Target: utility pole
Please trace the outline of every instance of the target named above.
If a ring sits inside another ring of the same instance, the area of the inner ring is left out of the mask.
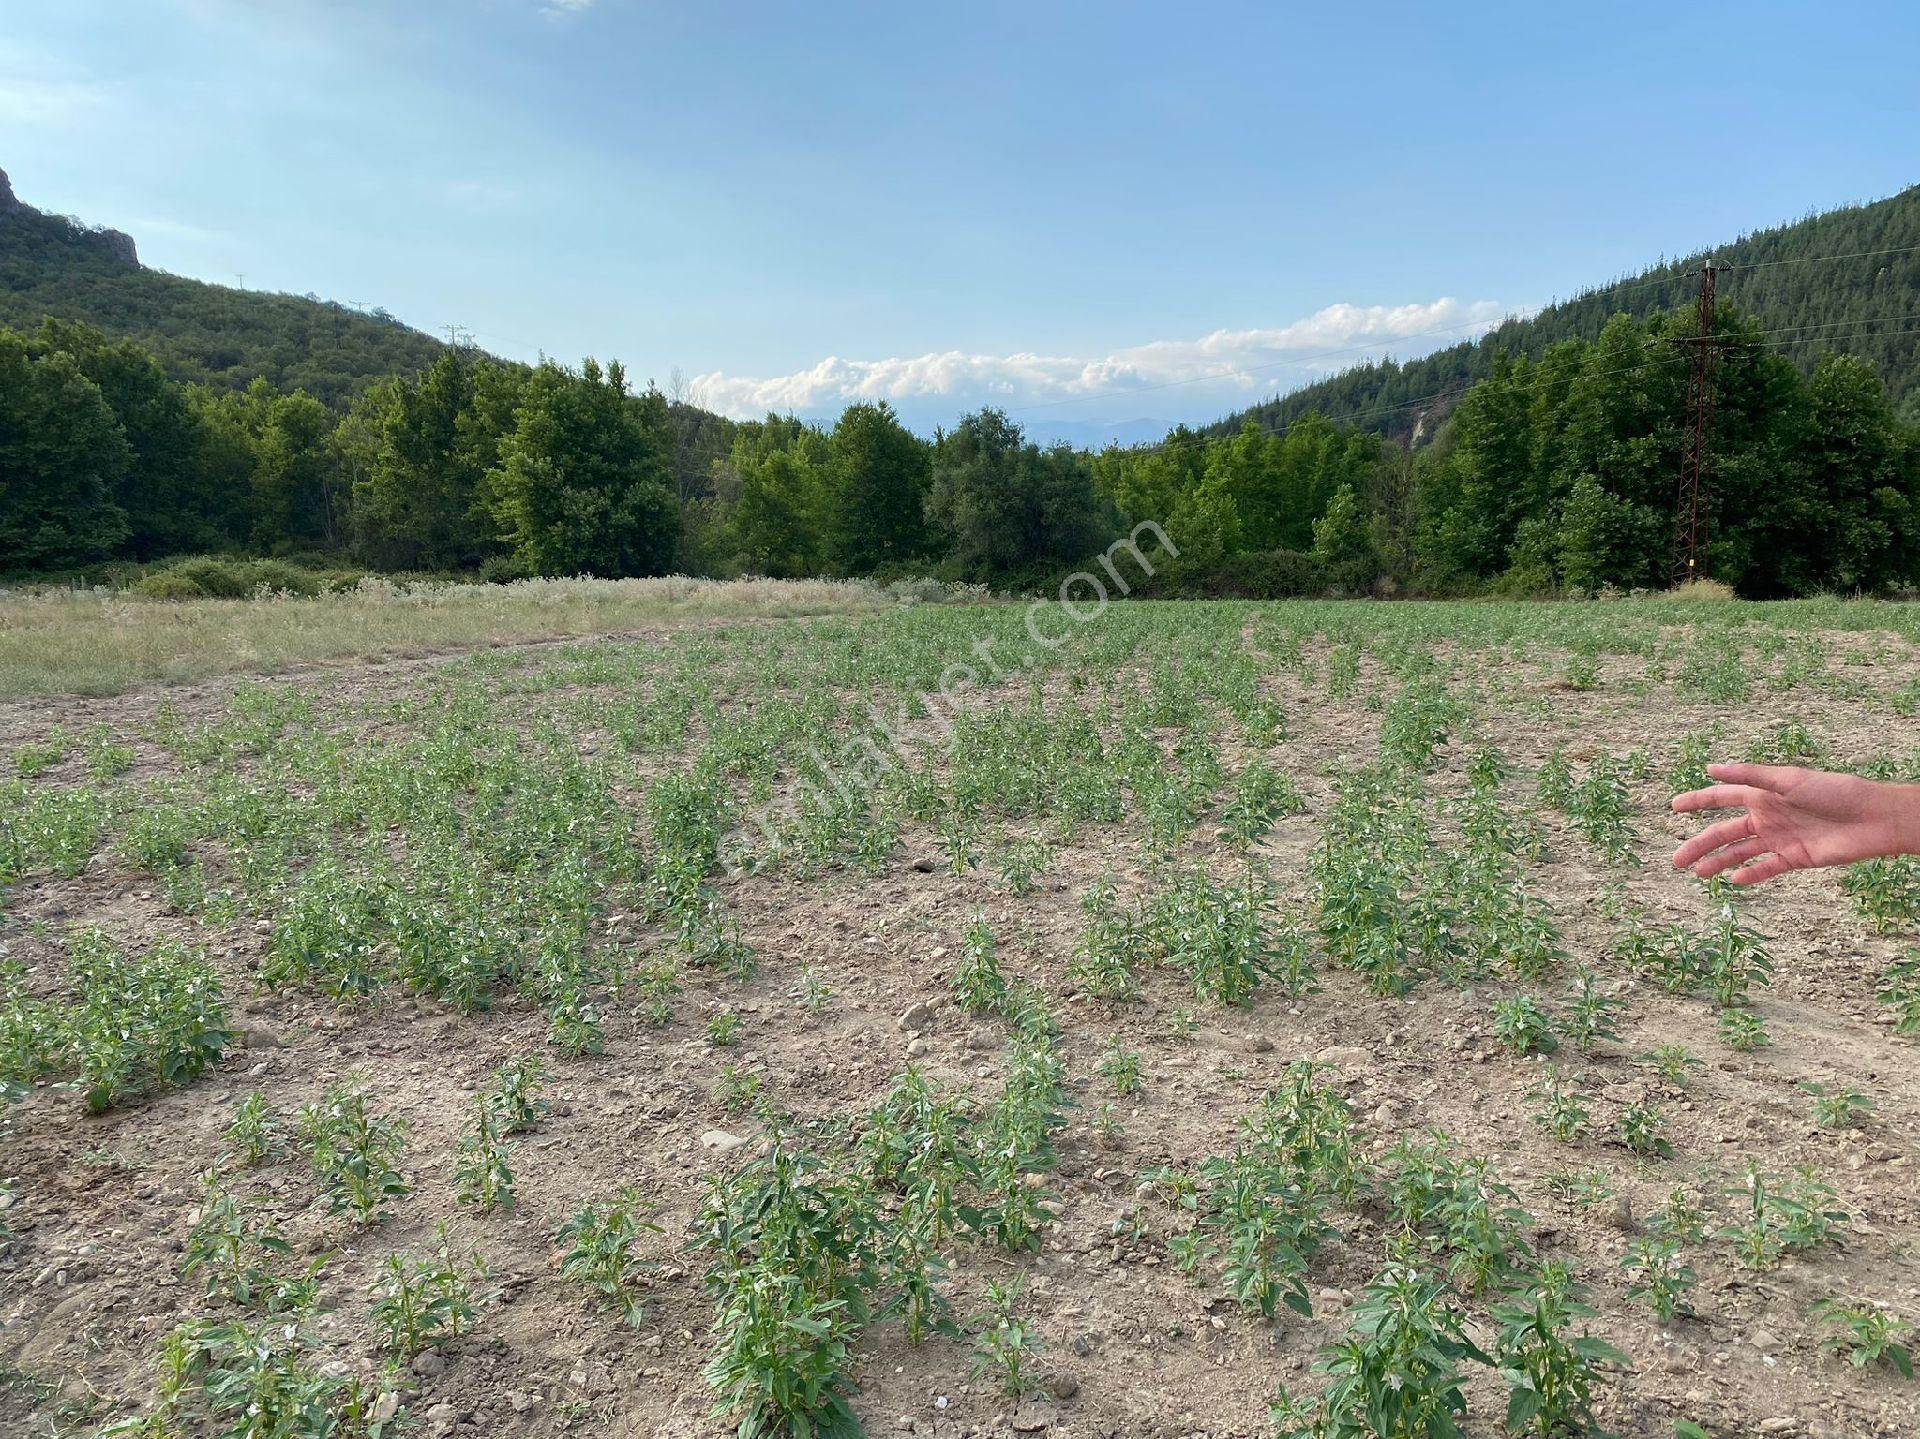
[[[1711,458],[1709,444],[1713,403],[1712,371],[1719,347],[1713,332],[1718,268],[1710,258],[1700,270],[1697,333],[1679,342],[1688,347],[1689,369],[1687,404],[1687,432],[1683,444],[1676,511],[1671,578],[1676,586],[1700,576],[1708,539],[1711,502],[1710,478]]]

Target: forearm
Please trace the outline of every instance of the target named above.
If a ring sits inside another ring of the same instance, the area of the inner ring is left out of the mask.
[[[1877,782],[1873,784],[1872,820],[1861,837],[1866,850],[1862,858],[1883,857],[1920,853],[1920,784]]]

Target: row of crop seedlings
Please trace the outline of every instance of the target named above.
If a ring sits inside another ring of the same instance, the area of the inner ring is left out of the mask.
[[[511,872],[539,859],[565,824],[560,803],[529,825],[527,796],[559,783],[558,800],[604,813],[610,776],[584,762],[550,716],[534,715],[531,739],[501,726],[490,699],[473,683],[449,682],[430,698],[403,699],[390,706],[396,719],[429,727],[418,741],[360,746],[316,725],[312,699],[292,690],[258,687],[238,691],[224,724],[194,727],[163,711],[154,738],[193,769],[188,781],[160,781],[127,806],[121,856],[162,879],[176,908],[220,923],[244,907],[260,912],[315,855],[333,850],[344,869],[377,871],[381,832],[397,830],[426,882],[404,886],[432,894],[436,876],[473,858]],[[1000,758],[984,769],[956,766],[951,806],[943,803],[930,766],[896,768],[899,797],[875,814],[845,798],[800,755],[808,800],[800,809],[801,853],[812,866],[834,852],[850,852],[870,869],[884,863],[901,813],[951,815],[945,842],[962,869],[977,861],[974,826],[984,793],[1004,793],[1007,778],[1049,800],[1063,838],[1087,821],[1111,821],[1124,811],[1119,785],[1128,784],[1162,845],[1175,844],[1205,807],[1222,778],[1198,676],[1208,673],[1256,742],[1284,728],[1278,709],[1255,695],[1251,662],[1238,656],[1227,681],[1218,666],[1162,665],[1151,675],[1151,704],[1135,693],[1126,698],[1118,776],[1097,748],[1085,748],[1093,720],[1084,712],[1044,735],[1045,765],[1015,777]],[[744,782],[743,804],[763,803],[801,740],[829,725],[842,708],[829,692],[814,687],[796,704],[765,704],[724,724],[709,707],[705,772]],[[21,791],[18,804],[0,807],[0,879],[39,869],[78,873],[119,808],[91,789]],[[1176,718],[1184,725],[1175,767],[1163,765],[1148,730]],[[216,840],[235,888],[216,890],[197,846]],[[990,713],[973,753],[992,755],[1001,740]],[[685,738],[685,715],[654,739],[653,749]],[[1012,868],[1032,873],[1034,855],[1015,853]],[[357,853],[355,835],[377,841]]]
[[[1115,685],[1112,705],[1081,704],[1070,696],[1049,710],[1035,681],[1024,703],[1011,694],[998,706],[963,711],[951,720],[950,742],[937,743],[938,729],[898,745],[886,730],[865,731],[834,745],[807,746],[796,755],[788,743],[762,749],[745,806],[766,798],[783,757],[796,776],[786,803],[768,806],[772,833],[751,840],[745,864],[764,869],[785,859],[810,874],[843,860],[872,871],[884,868],[904,819],[931,824],[950,871],[963,874],[991,856],[1007,888],[1022,893],[1046,856],[1040,846],[1071,842],[1086,825],[1117,822],[1131,809],[1145,817],[1148,839],[1166,851],[1177,845],[1212,804],[1226,774],[1213,736],[1218,723],[1198,690],[1176,683],[1177,706]],[[1261,744],[1284,732],[1284,716],[1271,701],[1256,700]],[[1263,770],[1249,780],[1268,787],[1247,797],[1256,812],[1283,800]],[[1047,825],[1046,836],[1018,835],[1007,826],[1038,819]],[[1163,667],[1153,673],[1153,683],[1197,672]],[[1170,726],[1177,730],[1170,757],[1155,732]],[[1102,722],[1110,717],[1117,734],[1110,743],[1103,737]]]
[[[896,710],[876,703],[887,723],[871,724],[860,707],[839,703],[814,672],[803,694],[760,705],[744,716],[711,722],[701,762],[709,778],[739,782],[728,800],[739,811],[763,810],[770,821],[767,832],[746,835],[743,852],[726,857],[740,866],[763,869],[787,860],[809,874],[845,859],[870,870],[884,867],[903,819],[941,822],[941,842],[957,872],[978,863],[983,819],[990,813],[1003,820],[1030,816],[1044,807],[1065,839],[1086,822],[1116,820],[1123,812],[1121,782],[1105,759],[1091,711],[1074,709],[1051,719],[1041,704],[1038,676],[1030,680],[1030,704],[1021,706],[1011,685],[1003,703],[963,709],[955,716],[931,713],[921,692],[902,679],[895,686]],[[941,656],[934,647],[914,661],[930,665]],[[1014,868],[1031,870],[1030,856],[1014,856]],[[832,740],[836,719],[852,732]],[[770,702],[777,691],[771,686],[755,698]],[[941,744],[950,723],[952,746]]]
[[[42,737],[19,745],[12,756],[18,778],[0,785],[0,886],[8,886],[30,873],[43,870],[69,877],[81,873],[116,814],[114,799],[94,786],[108,783],[132,768],[136,751],[117,740],[110,726],[94,725],[78,740],[57,726]],[[88,783],[56,787],[31,783],[78,751],[83,755]]]
[[[1410,688],[1388,706],[1382,733],[1382,760],[1344,776],[1310,868],[1319,937],[1329,958],[1358,972],[1378,994],[1402,994],[1425,972],[1460,983],[1503,971],[1516,980],[1536,980],[1565,957],[1551,910],[1524,885],[1524,866],[1540,856],[1544,839],[1536,821],[1507,812],[1498,795],[1509,768],[1496,750],[1478,750],[1467,763],[1468,791],[1447,805],[1463,843],[1457,850],[1435,842],[1422,777],[1447,729],[1443,699]],[[1720,1007],[1722,1036],[1731,1047],[1748,1050],[1766,1042],[1764,1027],[1749,1003],[1752,989],[1769,983],[1774,964],[1761,935],[1747,926],[1734,906],[1735,891],[1718,878],[1705,886],[1713,911],[1700,933],[1675,924],[1651,933],[1631,914],[1609,951],[1629,967],[1648,972],[1674,993],[1710,992]],[[1612,1036],[1611,1002],[1581,968],[1566,1017],[1554,1018],[1529,994],[1512,995],[1494,1005],[1495,1032],[1516,1054],[1551,1052],[1561,1036],[1576,1036],[1586,1049],[1597,1033]],[[1587,832],[1606,852],[1625,852],[1623,773],[1603,758],[1575,789],[1604,797],[1571,804],[1575,814],[1605,816]],[[1541,790],[1556,794],[1565,774],[1555,753],[1541,772]],[[1887,979],[1890,1002],[1905,990],[1898,968]]]
[[[443,1220],[426,1252],[391,1252],[382,1259],[366,1318],[384,1367],[371,1382],[344,1375],[310,1325],[337,1300],[326,1282],[332,1252],[299,1265],[274,1221],[243,1188],[251,1172],[291,1160],[303,1160],[328,1211],[360,1233],[371,1229],[414,1192],[401,1168],[409,1125],[404,1117],[382,1112],[360,1080],[349,1078],[289,1116],[276,1112],[257,1090],[240,1101],[216,1162],[201,1177],[202,1193],[183,1252],[182,1277],[199,1281],[213,1313],[178,1325],[160,1345],[147,1413],[110,1423],[100,1433],[132,1439],[170,1439],[205,1432],[315,1439],[378,1439],[402,1430],[399,1396],[404,1368],[420,1351],[468,1332],[493,1298],[485,1263]],[[461,1141],[455,1177],[457,1201],[477,1214],[514,1207],[510,1137],[539,1126],[549,1109],[540,1095],[544,1072],[538,1057],[526,1056],[502,1068],[476,1098],[474,1127]],[[607,1207],[587,1204],[553,1230],[564,1276],[604,1295]]]
[[[549,1008],[554,1044],[575,1054],[601,1048],[600,1001],[635,985],[654,1001],[678,987],[672,974],[616,943],[595,943],[597,920],[613,905],[630,902],[648,918],[667,921],[690,960],[750,972],[752,955],[705,881],[716,864],[723,789],[705,774],[670,772],[654,782],[647,801],[649,844],[644,846],[607,765],[582,758],[565,735],[537,730],[531,741],[484,724],[436,729],[417,745],[377,748],[318,780],[330,781],[318,802],[334,825],[321,827],[305,866],[282,845],[271,873],[254,877],[245,857],[270,836],[302,832],[275,803],[243,806],[245,830],[219,824],[246,906],[272,915],[272,937],[261,975],[269,983],[302,985],[351,1002],[396,982],[471,1010],[486,1006],[498,989],[519,984]],[[249,785],[248,798],[274,792]]]
[[[1728,705],[1748,701],[1757,681],[1778,693],[1809,685],[1841,698],[1862,698],[1874,692],[1864,678],[1831,672],[1832,646],[1815,636],[1747,625],[1739,616],[1726,616],[1741,634],[1701,626],[1699,617],[1688,617],[1696,633],[1676,640],[1663,619],[1618,611],[1600,616],[1561,611],[1505,612],[1483,607],[1472,613],[1438,611],[1359,615],[1349,611],[1297,604],[1281,609],[1266,606],[1256,613],[1254,644],[1294,668],[1301,643],[1319,636],[1330,646],[1335,670],[1345,670],[1363,649],[1386,661],[1397,652],[1412,652],[1439,642],[1472,650],[1503,649],[1509,664],[1533,663],[1536,649],[1568,657],[1564,677],[1574,690],[1592,689],[1598,682],[1597,656],[1609,653],[1641,657],[1645,683],[1671,683],[1688,696]],[[1891,703],[1910,712],[1917,689],[1910,683],[1891,692]],[[1849,662],[1881,663],[1889,654],[1883,641]]]
[[[1501,805],[1496,790],[1504,768],[1496,754],[1484,751],[1472,762],[1470,792],[1454,806],[1465,848],[1456,850],[1437,845],[1424,807],[1418,773],[1389,760],[1346,775],[1311,863],[1319,936],[1330,959],[1361,974],[1376,994],[1404,994],[1424,970],[1461,983],[1502,970],[1519,979],[1536,978],[1563,957],[1557,928],[1547,904],[1526,890],[1522,877],[1524,863],[1539,852],[1540,836],[1532,822],[1514,819]]]
[[[1587,1433],[1604,1365],[1626,1362],[1613,1348],[1578,1327],[1591,1314],[1568,1267],[1538,1260],[1526,1235],[1527,1216],[1484,1160],[1462,1156],[1445,1134],[1399,1143],[1376,1171],[1359,1160],[1361,1135],[1343,1098],[1321,1082],[1311,1062],[1299,1061],[1241,1126],[1241,1142],[1228,1156],[1143,1172],[1143,1184],[1159,1203],[1158,1219],[1145,1203],[1133,1215],[1134,1236],[1160,1235],[1175,1266],[1209,1288],[1216,1284],[1247,1312],[1271,1319],[1280,1305],[1311,1317],[1310,1268],[1317,1252],[1337,1231],[1330,1217],[1368,1204],[1388,1214],[1389,1258],[1347,1316],[1347,1336],[1326,1348],[1317,1367],[1325,1381],[1318,1396],[1298,1399],[1282,1387],[1271,1415],[1279,1435],[1311,1439],[1350,1434],[1453,1434],[1466,1410],[1464,1366],[1475,1363],[1494,1367],[1512,1395],[1507,1420],[1516,1433]],[[1469,1338],[1465,1299],[1491,1292],[1498,1335],[1490,1353]]]
[[[1594,1314],[1570,1265],[1538,1257],[1527,1235],[1533,1220],[1484,1159],[1465,1156],[1444,1132],[1398,1142],[1375,1167],[1360,1161],[1362,1135],[1343,1099],[1320,1081],[1313,1063],[1299,1060],[1241,1125],[1241,1143],[1227,1156],[1145,1170],[1128,1237],[1161,1242],[1174,1265],[1204,1287],[1217,1287],[1250,1314],[1271,1319],[1281,1306],[1311,1317],[1310,1267],[1343,1213],[1385,1214],[1387,1261],[1346,1316],[1347,1333],[1321,1353],[1319,1394],[1298,1398],[1282,1387],[1271,1415],[1279,1435],[1310,1439],[1359,1434],[1436,1435],[1458,1433],[1470,1365],[1492,1368],[1508,1392],[1508,1429],[1543,1436],[1594,1432],[1593,1405],[1606,1372],[1629,1361],[1583,1325]],[[1832,1206],[1832,1192],[1805,1170],[1781,1180],[1750,1161],[1717,1226],[1699,1196],[1679,1187],[1619,1260],[1631,1277],[1628,1294],[1664,1326],[1692,1310],[1688,1294],[1696,1279],[1683,1250],[1718,1238],[1747,1267],[1760,1271],[1830,1241],[1847,1217]],[[1834,1299],[1816,1307],[1834,1332],[1832,1346],[1863,1363],[1881,1359],[1900,1369],[1908,1363],[1898,1324],[1876,1310]],[[1469,1338],[1469,1302],[1487,1299],[1494,1338],[1484,1345]]]
[[[98,929],[79,929],[68,938],[69,980],[67,994],[46,999],[32,994],[25,971],[15,962],[0,963],[0,1101],[12,1101],[38,1083],[70,1084],[83,1095],[87,1108],[96,1113],[166,1088],[185,1085],[216,1065],[232,1035],[229,1010],[218,976],[200,953],[174,941],[157,941],[143,956],[130,956]]]
[[[1054,1023],[1037,991],[1017,983],[1003,991],[1011,1031],[1002,1090],[984,1106],[936,1092],[919,1072],[909,1069],[871,1112],[852,1120],[771,1129],[768,1152],[731,1174],[716,1174],[695,1227],[695,1246],[709,1255],[705,1284],[715,1303],[714,1347],[705,1372],[722,1410],[738,1420],[742,1433],[857,1434],[861,1430],[848,1405],[857,1343],[862,1330],[898,1318],[910,1343],[962,1333],[942,1286],[949,1251],[963,1243],[1021,1252],[1038,1247],[1051,1195],[1036,1178],[1054,1167],[1053,1133],[1065,1120],[1065,1070],[1053,1047]],[[1037,1335],[1016,1313],[1016,1293],[1003,1289],[989,1295],[990,1308],[963,1326],[975,1335],[976,1373],[990,1372],[1014,1395],[1033,1384]]]
[[[713,1251],[716,1351],[707,1373],[723,1405],[749,1423],[847,1423],[850,1346],[862,1327],[900,1313],[911,1339],[956,1331],[937,1286],[944,1269],[936,1247],[962,1237],[1026,1248],[1044,1217],[1043,1195],[1025,1177],[1052,1162],[1049,1137],[1064,1101],[1043,1011],[1024,1016],[1001,1100],[980,1117],[936,1097],[910,1072],[867,1120],[816,1135],[778,1134],[769,1156],[732,1177],[718,1177],[695,1233],[695,1248]],[[398,1424],[398,1372],[419,1351],[469,1330],[492,1297],[483,1263],[442,1224],[428,1253],[386,1256],[368,1319],[389,1367],[373,1385],[338,1375],[305,1325],[320,1309],[326,1256],[296,1269],[275,1226],[234,1195],[238,1174],[297,1154],[307,1159],[330,1208],[364,1229],[412,1192],[399,1169],[407,1122],[375,1110],[361,1085],[340,1084],[286,1122],[254,1094],[241,1103],[219,1165],[208,1173],[183,1272],[204,1279],[206,1296],[246,1317],[198,1319],[178,1327],[161,1348],[151,1412],[107,1427],[106,1434],[176,1439],[200,1422],[240,1426],[228,1432],[378,1439]],[[581,1285],[601,1308],[638,1328],[647,1314],[645,1236],[659,1233],[644,1195],[631,1189],[583,1202],[553,1228],[562,1277]],[[546,1114],[539,1060],[528,1056],[503,1068],[479,1097],[455,1167],[457,1199],[477,1213],[514,1207],[511,1136],[540,1125]]]
[[[1877,934],[1903,933],[1910,936],[1920,925],[1920,857],[1900,856],[1861,862],[1850,867],[1844,874],[1843,885],[1857,912],[1871,924]],[[1880,1001],[1892,1008],[1895,1034],[1904,1037],[1920,1036],[1920,945],[1910,944],[1884,968],[1876,993]]]
[[[99,723],[77,739],[57,725],[41,738],[21,743],[12,755],[16,779],[0,784],[0,908],[7,902],[7,887],[30,874],[45,873],[69,878],[81,874],[115,824],[137,825],[143,812],[137,797],[110,783],[131,770],[137,751],[117,738],[110,726]],[[86,782],[61,785],[35,782],[76,753],[83,755]]]

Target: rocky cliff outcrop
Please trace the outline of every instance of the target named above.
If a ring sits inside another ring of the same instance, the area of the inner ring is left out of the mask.
[[[135,240],[124,232],[111,229],[101,229],[93,232],[98,242],[114,260],[131,268],[140,268]]]
[[[77,218],[49,215],[18,200],[4,170],[0,170],[0,216],[16,216],[22,224],[34,222],[64,230],[67,236],[115,263],[133,269],[140,268],[136,244],[130,235],[110,228],[89,226]]]

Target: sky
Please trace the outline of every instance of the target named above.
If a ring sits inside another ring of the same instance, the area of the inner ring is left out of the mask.
[[[146,264],[196,278],[353,302],[518,359],[600,357],[737,418],[777,411],[829,418],[852,399],[886,399],[923,432],[991,403],[1043,438],[1143,438],[1175,422],[1202,422],[1375,355],[1413,356],[1667,256],[1920,182],[1920,6],[1905,4],[1510,5],[999,3],[952,5],[629,0],[6,0],[0,11],[0,162],[24,202],[131,232]]]

